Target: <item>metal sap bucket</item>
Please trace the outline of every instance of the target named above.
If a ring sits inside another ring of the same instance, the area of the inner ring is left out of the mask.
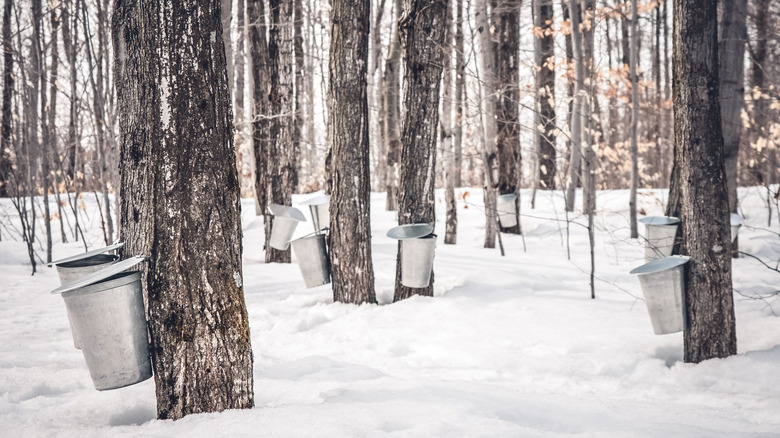
[[[147,327],[144,309],[140,271],[122,272],[143,261],[143,255],[117,263],[74,282],[54,290],[53,294],[61,294],[69,316],[79,336],[84,357],[95,387],[99,390],[116,389],[143,381],[153,376],[149,354]]]
[[[506,228],[517,226],[518,222],[515,206],[515,202],[517,198],[517,194],[505,194],[497,197],[497,209],[499,220],[501,227]]]
[[[684,284],[684,273],[685,265],[691,258],[684,256],[671,256],[652,261],[634,269],[629,273],[637,275],[642,289],[648,311],[653,327],[654,333],[658,335],[679,332],[687,329],[687,322],[685,305]]]
[[[731,239],[733,243],[737,237],[740,229],[742,225],[742,221],[740,216],[735,213],[731,213],[730,217]]]
[[[272,227],[271,235],[269,239],[269,245],[273,248],[280,250],[288,250],[289,244],[298,222],[305,222],[306,220],[302,213],[297,209],[293,207],[276,204],[271,204],[268,208],[274,217]]]
[[[387,236],[394,239],[401,240],[401,282],[403,286],[411,288],[424,288],[429,286],[436,246],[436,235],[432,233],[434,228],[434,224],[410,224],[396,227],[388,232]]]
[[[316,232],[329,227],[329,213],[330,195],[316,195],[300,204],[309,206],[310,211],[315,232]]]
[[[294,253],[297,259],[298,265],[307,288],[311,288],[330,283],[330,270],[329,261],[326,244],[326,234],[316,234],[314,235],[305,237],[294,240],[290,242]]]
[[[49,263],[48,266],[55,265],[58,275],[61,286],[75,281],[78,279],[100,270],[116,262],[120,258],[116,255],[104,254],[106,252],[112,251],[122,247],[124,243],[122,242],[110,246],[90,251],[72,256]],[[74,328],[72,323],[69,318],[69,324],[72,336],[74,347],[80,350],[80,344],[77,333]]]
[[[645,261],[648,262],[656,259],[671,256],[680,220],[675,217],[646,217],[638,221],[646,225],[645,240]]]

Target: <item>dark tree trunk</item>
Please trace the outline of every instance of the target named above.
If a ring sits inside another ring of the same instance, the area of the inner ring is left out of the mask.
[[[554,22],[554,15],[553,4],[539,0],[533,0],[535,4],[535,24],[542,32],[535,40],[536,86],[536,110],[538,115],[537,138],[539,158],[539,188],[543,189],[552,190],[556,188],[556,164],[557,154],[555,146],[556,140],[556,116],[554,104],[555,88],[555,50],[554,33],[551,28]]]
[[[50,91],[49,89],[50,101],[48,110],[49,148],[51,152],[49,159],[49,163],[56,164],[55,167],[61,169],[61,161],[59,157],[57,131],[56,127],[57,107],[59,66],[59,35],[60,17],[57,16],[58,11],[57,7],[50,10],[51,39],[50,41],[51,53],[50,76]],[[67,237],[64,226],[65,218],[62,213],[62,206],[58,184],[62,177],[61,171],[56,173],[52,172],[51,176],[53,179],[52,186],[56,195],[57,201],[57,205],[61,236],[61,241],[67,244]]]
[[[630,49],[630,64],[629,71],[631,86],[631,145],[630,149],[631,161],[631,178],[629,208],[630,238],[638,238],[637,211],[637,193],[639,181],[638,166],[638,132],[639,116],[638,83],[639,44],[638,25],[638,0],[632,0],[631,40]]]
[[[272,146],[270,140],[270,135],[272,119],[268,117],[269,111],[270,80],[268,44],[266,34],[267,32],[265,6],[264,0],[247,0],[247,11],[250,57],[252,64],[251,70],[253,79],[252,139],[255,164],[255,194],[258,214],[267,214],[267,209],[270,203],[269,196],[270,176],[268,172]],[[267,234],[270,228],[266,225],[265,230]]]
[[[294,110],[294,96],[293,83],[294,79],[293,36],[293,0],[269,0],[271,17],[268,44],[268,68],[271,85],[269,104],[269,109],[273,118],[270,132],[269,151],[266,174],[267,178],[266,190],[269,204],[291,205],[292,194],[297,185],[297,155],[293,138]],[[266,209],[265,214],[265,250],[265,263],[290,263],[291,259],[290,249],[280,250],[273,248],[269,245],[271,230],[273,226],[273,217]]]
[[[177,419],[189,414],[253,407],[252,349],[242,282],[242,238],[238,173],[235,167],[232,119],[219,0],[170,2],[155,0],[116,0],[112,23],[115,58],[115,80],[120,111],[120,158],[121,231],[126,255],[145,254],[148,258],[143,279],[146,294],[159,419]]]
[[[295,88],[294,117],[292,121],[293,128],[292,133],[293,149],[295,154],[297,166],[296,173],[298,182],[300,182],[301,175],[309,176],[312,172],[311,163],[302,158],[309,156],[302,154],[302,149],[303,142],[302,129],[304,122],[305,92],[304,86],[305,70],[302,27],[303,19],[303,13],[302,0],[293,0],[294,12],[293,10],[294,28],[294,53],[295,73],[294,80]]]
[[[724,146],[724,157],[727,183],[728,183],[729,210],[732,214],[737,212],[737,163],[742,130],[742,121],[741,117],[744,101],[744,65],[745,45],[747,38],[746,16],[747,12],[747,0],[721,0],[722,9],[720,26],[719,47],[720,104]],[[732,253],[733,257],[738,257],[738,238],[732,243]]]
[[[43,191],[43,205],[44,213],[43,218],[46,235],[46,262],[52,262],[52,256],[51,217],[49,203],[49,184],[51,171],[50,167],[49,152],[50,151],[48,122],[47,117],[47,100],[46,96],[47,88],[46,74],[43,68],[44,44],[42,30],[43,14],[40,0],[32,0],[33,37],[32,42],[32,51],[35,55],[31,57],[31,76],[29,80],[33,81],[35,91],[40,93],[40,110],[37,120],[41,129],[39,156],[41,167],[41,187]],[[32,113],[38,112],[38,108],[32,105]],[[33,133],[33,137],[37,140],[37,133]],[[32,130],[38,130],[34,126]]]
[[[334,301],[350,303],[376,303],[371,247],[369,153],[367,85],[368,43],[370,24],[370,0],[351,1],[345,0],[334,0],[331,9],[331,35],[329,71],[330,82],[329,93],[329,127],[332,144],[332,160],[330,169],[333,183],[330,202],[330,256]]]
[[[399,25],[402,9],[402,0],[393,0],[393,31],[386,61],[383,82],[384,89],[383,110],[384,114],[383,127],[383,139],[386,143],[387,156],[386,191],[387,189],[386,211],[397,211],[399,176],[399,163],[401,151],[400,106],[400,85],[401,39]]]
[[[494,15],[498,38],[496,75],[498,91],[498,104],[496,110],[498,132],[496,141],[499,157],[498,188],[499,194],[516,194],[515,213],[519,215],[521,170],[522,168],[520,146],[519,104],[519,22],[522,0],[501,0],[496,7]],[[517,225],[507,228],[501,226],[501,231],[514,234],[520,234],[521,229],[519,220]]]
[[[675,159],[680,172],[683,238],[690,259],[685,283],[687,315],[689,326],[684,335],[684,361],[690,363],[736,354],[737,350],[731,274],[730,235],[727,184],[725,174],[718,87],[717,0],[674,0],[674,73],[673,84],[676,155]]]
[[[752,185],[770,184],[769,174],[764,167],[769,163],[765,152],[771,149],[768,139],[769,135],[767,127],[768,113],[770,101],[766,88],[766,73],[768,48],[767,41],[769,34],[769,6],[772,0],[754,0],[754,24],[756,32],[755,39],[751,42],[750,59],[750,84],[754,98],[752,112],[750,119],[750,144],[755,148],[759,143],[763,146],[748,166],[748,173],[750,180],[745,182]]]
[[[12,97],[14,89],[13,60],[13,55],[14,51],[12,42],[11,31],[11,13],[13,4],[13,0],[5,0],[4,4],[2,29],[3,37],[3,58],[4,62],[3,69],[2,114],[2,122],[0,130],[0,197],[6,197],[10,195],[11,182],[12,176],[12,165],[10,153],[12,149]]]
[[[447,1],[427,0],[405,0],[403,18],[399,24],[403,39],[405,67],[404,72],[404,99],[405,113],[401,141],[402,147],[398,215],[399,224],[424,223],[435,223],[435,201],[434,180],[436,156],[436,136],[439,119],[438,112],[443,53],[441,49],[445,33]],[[399,242],[396,270],[394,302],[416,295],[433,296],[433,273],[428,288],[409,288],[401,285],[401,263]]]

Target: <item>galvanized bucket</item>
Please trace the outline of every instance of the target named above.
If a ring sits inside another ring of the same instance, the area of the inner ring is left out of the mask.
[[[737,237],[740,229],[742,225],[742,221],[740,216],[735,213],[730,213],[730,223],[731,235],[732,243]]]
[[[122,247],[124,243],[121,242],[116,244],[72,256],[49,263],[49,266],[54,265],[57,270],[58,276],[60,280],[60,285],[64,285],[98,271],[116,262],[120,258],[115,255],[103,254]],[[72,336],[74,347],[80,350],[80,344],[78,339],[78,335],[73,326],[72,322],[69,319],[69,324]]]
[[[306,220],[302,213],[297,208],[275,204],[270,204],[269,209],[274,216],[271,234],[269,240],[269,245],[273,248],[280,250],[287,250],[289,247],[289,242],[296,229],[298,222],[305,222]]]
[[[646,217],[638,221],[646,225],[645,240],[645,261],[647,262],[661,258],[670,256],[674,247],[674,243],[680,221],[677,217]]]
[[[291,241],[292,249],[297,259],[298,265],[307,288],[311,288],[325,284],[330,283],[330,275],[329,262],[326,244],[326,234],[316,234]]]
[[[329,227],[329,210],[330,196],[325,194],[315,196],[301,203],[301,205],[307,205],[309,206],[315,233]]]
[[[406,239],[401,242],[401,285],[411,288],[426,288],[430,283],[430,279],[432,271],[436,245],[436,235],[432,234],[424,237],[410,239]]]
[[[689,257],[681,256],[671,256],[652,261],[629,272],[638,276],[654,331],[658,335],[679,332],[687,329],[684,288],[684,274],[685,264],[689,261]]]
[[[516,194],[506,194],[497,197],[497,208],[499,220],[501,227],[508,228],[516,226],[518,223],[515,206],[515,202],[517,198]]]
[[[83,354],[96,389],[101,390],[115,389],[137,383],[152,377],[152,370],[149,356],[147,328],[144,310],[140,272],[123,272],[141,261],[143,257],[136,257],[116,264],[53,291],[62,295],[70,319],[79,335]]]

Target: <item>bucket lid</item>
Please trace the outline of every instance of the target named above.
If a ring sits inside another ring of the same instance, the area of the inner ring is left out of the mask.
[[[676,256],[670,256],[655,260],[638,267],[629,272],[633,274],[639,275],[659,272],[677,267],[686,264],[691,258],[687,256],[674,255]]]
[[[738,226],[736,227],[742,226],[742,221],[740,216],[736,213],[731,213],[730,216],[730,225],[733,226]]]
[[[146,257],[142,255],[138,255],[124,260],[81,278],[75,281],[61,286],[50,293],[53,294],[59,294],[81,288],[99,282],[133,267],[142,262]]]
[[[515,201],[517,199],[517,195],[513,193],[509,193],[511,194],[506,194],[498,196],[497,199],[498,202],[510,203]]]
[[[330,196],[323,194],[320,194],[313,196],[306,200],[300,203],[300,205],[313,206],[328,204],[330,201]]]
[[[387,236],[388,237],[399,240],[424,237],[432,233],[434,229],[434,224],[408,224],[406,225],[401,225],[393,228],[388,231]]]
[[[293,207],[276,204],[272,204],[268,207],[271,212],[271,214],[277,217],[287,218],[296,220],[300,222],[305,222],[306,218],[301,211]]]
[[[675,217],[659,216],[653,216],[651,217],[646,217],[638,220],[639,222],[647,225],[674,225],[679,223],[680,219]]]
[[[96,255],[100,254],[117,249],[122,248],[125,242],[121,242],[102,248],[89,251],[72,256],[48,263],[47,266],[57,265],[68,262],[80,260]]]

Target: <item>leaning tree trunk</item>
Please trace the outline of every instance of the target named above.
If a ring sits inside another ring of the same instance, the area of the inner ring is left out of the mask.
[[[538,164],[538,172],[539,188],[543,189],[552,190],[556,188],[556,162],[557,154],[555,146],[556,140],[556,118],[554,98],[555,94],[555,45],[553,28],[554,16],[553,3],[539,0],[533,0],[535,12],[534,17],[535,25],[540,32],[536,36],[534,45],[536,69],[536,100],[535,117],[539,119],[537,124]]]
[[[478,35],[479,54],[477,55],[478,75],[481,80],[480,106],[483,134],[483,146],[484,184],[483,193],[486,220],[484,248],[495,248],[495,243],[498,226],[496,222],[496,185],[498,181],[499,158],[496,140],[497,142],[498,129],[495,111],[497,106],[495,72],[495,62],[493,46],[491,39],[491,27],[487,7],[486,0],[478,0],[475,5],[476,10],[475,19]]]
[[[163,0],[116,0],[112,24],[115,59],[115,81],[120,111],[120,156],[121,234],[125,242],[125,255],[145,254],[148,258],[142,279],[146,297],[159,419],[177,419],[189,414],[253,407],[252,349],[242,282],[242,237],[238,175],[236,171],[232,119],[219,1],[184,0],[173,5]]]
[[[370,0],[334,0],[331,9],[331,36],[329,70],[330,83],[329,90],[329,126],[332,152],[330,169],[333,182],[330,201],[330,256],[334,301],[350,303],[376,303],[371,245],[369,151],[367,85],[368,43],[370,24]]]
[[[746,16],[747,12],[747,0],[720,0],[723,8],[722,13],[719,42],[719,64],[721,116],[724,144],[724,155],[729,201],[729,210],[732,214],[737,212],[737,163],[742,130],[742,121],[741,117],[744,101],[744,65],[745,45],[747,38]],[[732,253],[733,257],[738,257],[738,238],[732,243]]]
[[[688,326],[684,335],[684,361],[690,363],[697,363],[707,359],[733,355],[737,352],[731,271],[729,212],[727,186],[725,173],[718,86],[717,0],[674,0],[674,63],[673,90],[676,154],[675,159],[680,172],[683,238],[690,259],[685,283]]]
[[[405,52],[404,85],[404,105],[406,109],[403,125],[401,141],[402,145],[398,217],[399,224],[426,223],[435,223],[435,189],[436,135],[439,116],[438,112],[443,53],[441,48],[446,30],[446,20],[447,0],[404,0],[404,17],[399,24],[403,39]],[[433,296],[433,272],[429,285],[424,288],[411,288],[401,285],[401,247],[399,241],[398,248],[394,301],[405,299],[414,295]]]
[[[400,78],[401,56],[401,39],[399,25],[402,9],[402,0],[394,0],[393,7],[393,31],[386,61],[383,82],[384,95],[383,100],[383,139],[386,143],[387,156],[386,171],[386,211],[397,211],[399,176],[399,163],[401,151],[400,108]]]
[[[453,148],[453,140],[455,127],[452,120],[453,100],[453,80],[452,57],[453,50],[452,41],[452,4],[449,3],[446,13],[445,38],[442,47],[443,52],[442,63],[443,67],[442,88],[442,113],[440,119],[440,141],[442,152],[445,188],[444,189],[446,212],[444,244],[456,244],[457,238],[457,208],[455,196],[455,185],[456,177],[455,156]]]
[[[499,168],[497,185],[499,194],[516,194],[515,213],[519,219],[520,197],[520,185],[522,164],[520,146],[519,101],[519,70],[518,66],[519,50],[519,22],[522,0],[502,0],[496,7],[495,22],[499,40],[497,50],[497,64],[496,68],[498,93],[496,112],[497,120],[497,138],[496,142],[499,159]],[[501,227],[501,231],[514,234],[521,234],[520,220],[517,225],[510,227]]]
[[[569,166],[569,179],[565,199],[567,211],[573,211],[576,197],[576,189],[579,184],[580,177],[582,127],[583,99],[584,95],[583,88],[585,76],[584,71],[582,34],[580,29],[581,19],[580,6],[577,0],[569,0],[569,6],[571,18],[571,32],[575,69],[574,92],[574,105],[571,120],[571,152]]]

